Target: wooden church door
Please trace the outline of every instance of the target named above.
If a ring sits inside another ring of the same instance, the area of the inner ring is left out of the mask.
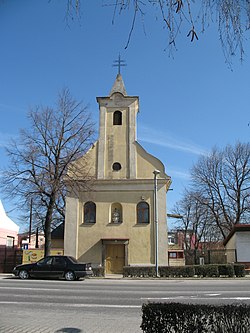
[[[106,274],[122,274],[123,272],[123,267],[125,264],[125,248],[124,244],[107,244],[106,247]]]

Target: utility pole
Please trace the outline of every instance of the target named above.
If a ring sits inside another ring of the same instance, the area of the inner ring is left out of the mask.
[[[30,214],[29,229],[29,244],[31,244],[31,240],[32,228],[32,213],[33,205],[33,201],[31,198],[30,207]]]
[[[158,198],[157,194],[158,190],[157,177],[160,173],[160,171],[159,170],[155,170],[153,171],[154,177],[154,213],[155,231],[155,263],[156,277],[159,277],[158,260]]]

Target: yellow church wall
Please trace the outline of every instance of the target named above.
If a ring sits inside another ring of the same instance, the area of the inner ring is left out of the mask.
[[[153,221],[151,221],[149,225],[148,224],[145,231],[145,226],[139,224],[135,225],[132,231],[134,236],[130,239],[129,244],[129,249],[128,254],[129,264],[132,265],[146,265],[153,264],[154,262],[154,249],[152,246],[152,236],[150,232],[153,228]]]
[[[125,125],[128,121],[128,110],[120,108],[119,110],[123,111],[123,126],[116,125],[118,126],[108,125],[112,123],[113,112],[118,109],[116,108],[111,112],[107,112],[106,127],[107,128],[106,137],[107,146],[105,148],[108,152],[104,167],[106,178],[113,179],[126,179],[128,176],[128,156],[127,143],[128,145],[127,128]],[[135,141],[136,151],[136,162],[137,168],[136,175],[137,179],[153,179],[153,171],[156,169],[160,170],[163,176],[165,176],[165,169],[163,163],[158,159],[150,154]],[[97,155],[99,142],[97,141],[89,150],[83,158],[85,160],[89,162],[87,167],[89,176],[95,177],[97,173],[97,166],[98,160]],[[112,166],[115,161],[121,163],[122,169],[118,172],[113,172]],[[77,161],[81,162],[81,158]]]
[[[105,160],[105,164],[106,176],[111,179],[126,178],[127,176],[127,163],[128,159],[127,152],[128,154],[127,147],[128,140],[127,136],[128,132],[127,131],[127,109],[117,108],[110,108],[107,113],[106,122],[106,148],[108,152],[107,157]],[[118,125],[114,126],[113,123],[113,113],[117,110],[122,111],[122,125]],[[123,166],[119,173],[114,173],[112,169],[113,162],[119,162]]]
[[[133,230],[129,230],[130,228],[123,223],[118,225],[111,225],[107,228],[107,232],[103,233],[102,229],[97,220],[96,224],[92,226],[87,226],[81,225],[79,228],[79,237],[81,240],[78,245],[78,253],[77,257],[81,259],[80,260],[92,262],[93,266],[101,265],[102,261],[101,252],[102,246],[101,239],[128,239],[128,265],[143,264],[153,264],[154,259],[151,246],[150,236],[150,232],[151,224],[144,226],[134,226]]]
[[[77,160],[77,162],[73,162],[71,167],[74,171],[74,173],[73,174],[70,168],[69,169],[67,173],[70,177],[76,178],[80,171],[79,178],[83,177],[82,176],[81,171],[80,172],[82,166],[84,169],[84,175],[88,177],[96,177],[96,170],[97,166],[96,165],[97,158],[98,140],[86,153],[85,155]],[[74,168],[75,163],[77,163],[77,165],[75,169]]]
[[[152,254],[153,248],[150,246],[152,238],[153,218],[153,212],[150,208],[150,224],[137,224],[136,207],[138,202],[142,201],[140,193],[130,192],[99,192],[97,193],[93,192],[86,194],[82,194],[80,203],[79,204],[79,219],[78,223],[79,229],[78,236],[81,240],[78,244],[78,257],[85,260],[90,261],[95,264],[101,264],[101,239],[128,239],[128,264],[150,264],[152,261]],[[91,225],[83,222],[83,215],[84,203],[92,199],[96,204],[96,223]],[[118,197],[123,209],[122,216],[122,223],[112,223],[111,210],[112,203],[116,202]],[[143,197],[150,207],[152,207],[152,191],[145,192]]]
[[[158,233],[158,257],[159,265],[168,265],[168,244],[166,216],[166,188],[164,180],[158,180]]]
[[[139,264],[154,264],[155,257],[154,242],[155,237],[154,228],[153,195],[153,191],[140,191],[136,192],[132,191],[102,191],[98,190],[87,193],[82,193],[80,199],[79,206],[78,235],[79,239],[78,248],[78,257],[85,261],[90,261],[97,266],[102,263],[101,250],[102,246],[101,239],[128,239],[128,264],[132,265]],[[159,218],[159,263],[163,265],[167,265],[167,257],[166,226],[165,207],[161,205],[158,212]],[[136,207],[138,202],[142,201],[142,198],[150,205],[150,224],[137,224]],[[86,224],[83,220],[84,203],[91,200],[96,203],[96,224]],[[117,202],[117,197],[122,207],[122,223],[112,223],[111,208],[112,204]],[[165,187],[161,185],[158,192],[159,200],[165,196]]]
[[[137,158],[137,179],[152,179],[153,177],[153,171],[156,169],[162,172],[162,176],[165,176],[165,169],[163,163],[159,160],[150,154],[145,151],[138,143],[134,143],[136,144]]]

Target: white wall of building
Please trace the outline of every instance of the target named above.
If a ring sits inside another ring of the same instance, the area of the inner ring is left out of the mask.
[[[250,231],[246,231],[244,232],[237,232],[236,235],[236,241],[237,257],[237,261],[240,262],[250,262]]]

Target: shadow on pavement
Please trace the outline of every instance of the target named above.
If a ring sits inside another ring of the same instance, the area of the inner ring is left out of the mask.
[[[67,328],[62,328],[55,331],[55,333],[79,333],[84,332],[80,329],[71,327],[65,327]]]

